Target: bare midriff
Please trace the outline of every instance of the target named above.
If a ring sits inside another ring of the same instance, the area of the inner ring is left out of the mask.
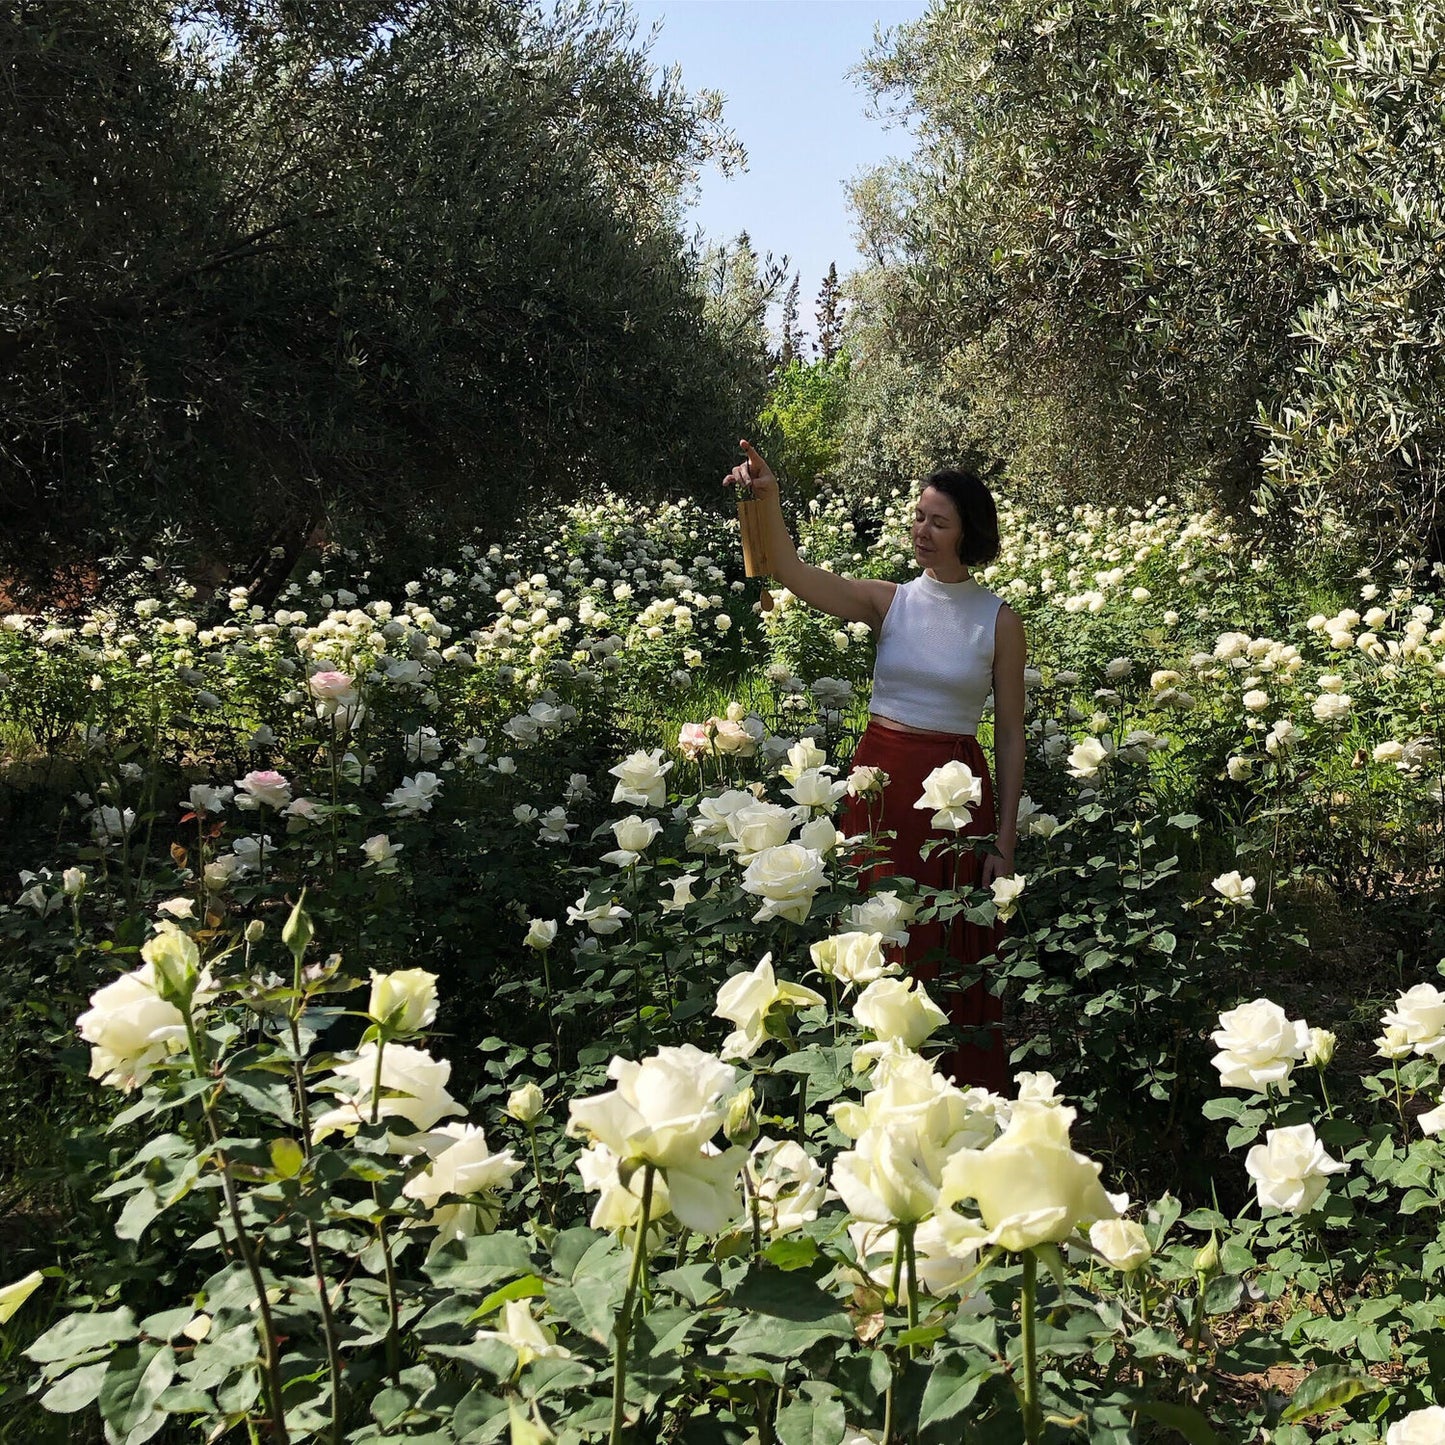
[[[932,735],[937,736],[939,730],[918,727],[895,720],[873,711],[870,715],[870,721],[888,729],[910,734]]]

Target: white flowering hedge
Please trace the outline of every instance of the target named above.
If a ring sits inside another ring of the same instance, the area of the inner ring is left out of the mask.
[[[1083,512],[1046,519],[1006,516],[1007,550],[989,577],[1029,618],[1031,751],[1019,878],[969,898],[858,884],[858,849],[836,826],[843,794],[887,785],[846,766],[868,667],[866,640],[790,603],[760,618],[736,570],[730,529],[682,507],[638,525],[613,504],[548,517],[514,555],[481,546],[386,601],[315,575],[266,613],[240,595],[202,606],[174,585],[79,620],[9,617],[0,633],[1,707],[26,801],[61,843],[26,866],[0,921],[12,1015],[79,1029],[95,1086],[125,1094],[103,1179],[124,1277],[29,1346],[47,1411],[100,1410],[114,1439],[148,1440],[171,1418],[266,1438],[866,1440],[1271,1432],[1273,1440],[1428,1438],[1440,1206],[1439,1083],[1445,1024],[1429,936],[1416,940],[1414,982],[1381,1025],[1385,1071],[1351,1070],[1329,1097],[1327,1036],[1255,995],[1260,958],[1306,957],[1298,898],[1324,884],[1356,898],[1430,878],[1438,861],[1440,627],[1418,582],[1355,582],[1319,615],[1298,617],[1213,519]],[[913,919],[959,913],[1013,922],[992,976],[1012,1011],[1019,1100],[951,1088],[928,1063],[944,1011],[888,964]],[[898,501],[873,522],[821,507],[799,529],[814,560],[888,576],[904,566]],[[950,829],[978,802],[973,779],[939,775],[916,802]],[[1153,1182],[1154,1203],[1130,1208],[1071,1139]],[[54,1075],[47,1041],[16,1030],[11,1074]],[[0,1296],[0,1314],[18,1311],[36,1276]]]

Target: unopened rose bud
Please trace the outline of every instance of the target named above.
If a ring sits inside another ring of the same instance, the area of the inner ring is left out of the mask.
[[[248,943],[256,944],[264,935],[266,926],[263,920],[254,919],[247,923],[244,933],[244,940]]]
[[[200,961],[198,948],[189,935],[171,927],[155,935],[142,948],[142,958],[151,965],[155,991],[160,998],[187,1012],[199,981]]]
[[[749,1148],[757,1137],[759,1126],[756,1112],[754,1091],[750,1083],[728,1103],[723,1124],[725,1137],[732,1143]]]
[[[1220,1269],[1220,1254],[1217,1238],[1212,1232],[1209,1241],[1196,1252],[1193,1264],[1194,1273],[1206,1279],[1212,1278]]]
[[[556,920],[533,919],[530,923],[524,942],[527,946],[540,951],[550,947],[556,938],[558,927]]]
[[[1333,1032],[1320,1028],[1310,1028],[1309,1038],[1305,1053],[1305,1062],[1311,1066],[1322,1069],[1328,1066],[1334,1055],[1337,1039]]]
[[[544,1106],[544,1095],[537,1083],[529,1082],[512,1091],[505,1106],[505,1112],[511,1117],[524,1125],[530,1126],[542,1113]]]
[[[65,895],[72,897],[79,897],[85,890],[88,879],[84,869],[77,867],[73,867],[65,869],[62,877],[62,884]]]
[[[424,1029],[435,1020],[437,1009],[437,976],[422,969],[414,968],[382,974],[373,971],[368,1014],[390,1037],[398,1037]]]

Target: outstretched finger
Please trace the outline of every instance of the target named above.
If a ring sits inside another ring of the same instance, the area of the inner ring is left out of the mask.
[[[767,470],[767,464],[747,439],[740,439],[739,446],[747,455],[749,471],[760,473]]]

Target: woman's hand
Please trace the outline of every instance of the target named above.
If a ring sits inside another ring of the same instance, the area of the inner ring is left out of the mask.
[[[733,468],[723,479],[723,484],[744,487],[753,496],[762,498],[777,490],[777,479],[769,466],[745,438],[738,443],[746,456],[746,461]]]
[[[1006,847],[999,842],[996,846],[997,851],[990,853],[984,857],[981,872],[981,886],[988,889],[996,878],[1005,878],[1014,876],[1014,849],[1012,845]]]

